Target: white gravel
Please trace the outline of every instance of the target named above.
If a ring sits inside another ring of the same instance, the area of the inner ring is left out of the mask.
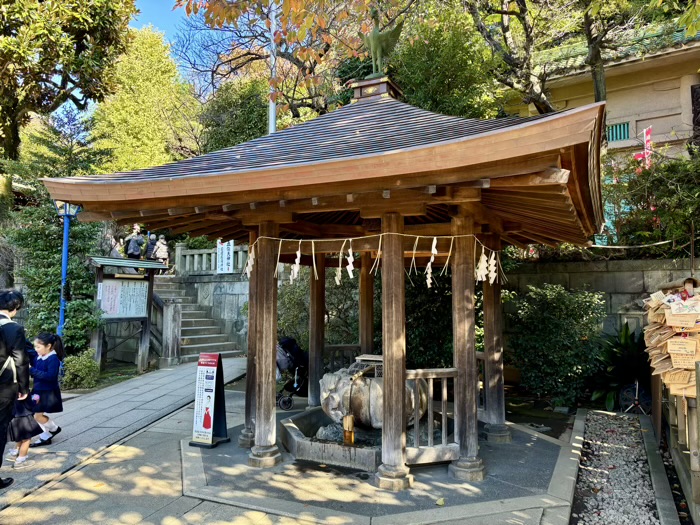
[[[589,412],[586,421],[583,450],[576,489],[576,496],[584,505],[575,505],[571,521],[580,525],[649,525],[660,524],[639,421],[636,416],[617,415]]]

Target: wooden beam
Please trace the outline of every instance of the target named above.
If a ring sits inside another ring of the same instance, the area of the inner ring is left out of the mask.
[[[257,259],[253,271],[258,272],[256,289],[260,301],[258,313],[260,319],[256,323],[256,333],[249,333],[249,337],[255,337],[259,342],[257,349],[255,443],[249,456],[249,465],[257,467],[272,467],[281,461],[281,454],[276,444],[276,419],[275,415],[276,397],[275,381],[277,332],[277,280],[274,276],[277,256],[275,242],[268,238],[279,236],[278,224],[267,222],[260,225],[260,238],[257,243]]]
[[[258,339],[254,336],[259,333],[260,329],[257,325],[258,302],[260,293],[257,286],[257,279],[258,273],[254,271],[250,274],[249,285],[248,316],[248,328],[246,370],[246,385],[244,415],[245,413],[244,427],[240,434],[238,442],[240,447],[245,448],[250,448],[254,445],[255,431],[256,381],[257,381],[256,360]],[[253,245],[258,237],[257,232],[250,232],[249,237],[249,245]]]
[[[365,252],[361,254],[361,262],[359,288],[359,338],[362,354],[372,354],[374,346],[374,276],[370,272],[372,264],[371,253]]]
[[[382,276],[383,386],[382,458],[382,463],[378,468],[375,479],[380,488],[397,491],[409,488],[412,482],[412,478],[406,465],[406,442],[404,418],[405,372],[405,291],[402,239],[397,235],[384,236],[383,247]],[[403,217],[397,213],[387,213],[382,218],[382,233],[403,233]]]
[[[321,402],[320,395],[320,381],[323,374],[323,351],[325,338],[325,254],[315,254],[317,277],[312,270],[310,274],[310,295],[309,318],[309,369],[308,402],[309,406],[320,406]]]
[[[362,226],[335,224],[316,224],[306,221],[298,220],[293,223],[279,225],[281,230],[300,235],[316,237],[318,238],[338,236],[339,237],[348,237],[363,236],[366,234],[365,230]]]
[[[565,185],[569,181],[570,171],[565,169],[549,168],[540,172],[526,175],[521,175],[506,177],[493,178],[488,189],[507,188],[511,188],[525,186],[560,185]]]
[[[488,280],[483,283],[484,344],[485,360],[484,376],[486,436],[488,441],[498,443],[508,443],[512,440],[510,431],[506,425],[505,412],[502,327],[501,277],[500,274],[492,284]],[[483,237],[483,241],[487,248],[498,251],[502,249],[501,241],[498,234],[490,234]]]
[[[389,186],[394,191],[403,188],[420,188],[432,184],[436,185],[462,183],[493,177],[503,177],[540,172],[552,167],[558,167],[562,163],[559,150],[521,156],[511,157],[504,160],[444,170],[436,170],[419,174],[404,173],[400,175],[375,179],[336,181],[326,189],[326,196],[355,194],[359,189],[364,192],[384,189]],[[212,191],[203,196],[192,194],[185,196],[160,195],[147,198],[138,198],[139,191],[129,195],[129,207],[136,210],[162,208],[164,204],[173,207],[217,204],[234,206],[262,200],[293,200],[309,198],[314,194],[318,194],[318,182],[310,183],[307,187],[293,188],[285,187],[280,184],[280,173],[275,173],[274,178],[277,184],[275,189],[224,191],[219,187],[217,191],[215,177],[207,181],[205,187],[211,187]],[[89,211],[116,211],[125,209],[123,199],[117,202],[106,199],[93,199],[83,195],[79,202]],[[57,185],[53,190],[60,197],[62,188]],[[200,180],[199,185],[204,186]],[[308,168],[302,168],[308,172]]]
[[[474,275],[474,244],[469,237],[456,237],[452,262],[452,288],[453,352],[454,366],[458,372],[454,387],[455,395],[455,440],[459,443],[460,455],[459,459],[450,464],[448,468],[449,474],[458,479],[472,481],[482,480],[484,476],[483,463],[478,455],[477,387],[478,375],[475,346]],[[463,210],[453,218],[453,235],[458,236],[473,234],[473,218],[468,214],[468,210]]]

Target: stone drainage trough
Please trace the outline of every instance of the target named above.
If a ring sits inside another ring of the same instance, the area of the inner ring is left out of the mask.
[[[372,472],[376,472],[381,462],[381,447],[356,445],[348,446],[338,443],[318,440],[313,437],[320,428],[334,423],[332,419],[324,413],[321,407],[314,407],[292,417],[281,421],[280,432],[280,440],[295,459],[312,461],[318,463],[351,468]]]

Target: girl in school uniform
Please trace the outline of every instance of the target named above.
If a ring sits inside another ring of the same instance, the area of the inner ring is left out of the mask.
[[[54,436],[61,432],[61,428],[50,418],[46,414],[46,412],[53,414],[63,411],[61,394],[58,381],[60,366],[65,356],[61,338],[57,335],[46,333],[40,333],[34,341],[34,347],[38,355],[30,368],[30,374],[34,379],[34,385],[30,396],[36,402],[34,417],[43,431],[35,442],[31,443],[31,447],[50,445]]]
[[[22,401],[18,400],[14,402],[13,417],[8,427],[8,441],[15,441],[16,445],[14,449],[10,449],[5,459],[14,463],[13,469],[19,470],[33,466],[36,462],[27,458],[30,442],[33,437],[42,433],[42,429],[34,418],[34,402],[30,396]]]

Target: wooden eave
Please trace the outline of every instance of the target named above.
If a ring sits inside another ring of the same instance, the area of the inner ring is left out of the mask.
[[[266,221],[279,222],[282,236],[291,239],[359,236],[379,230],[377,219],[386,211],[396,211],[406,216],[406,230],[423,235],[447,234],[454,207],[470,210],[482,231],[500,232],[506,241],[515,244],[569,242],[582,245],[601,227],[603,219],[599,177],[599,152],[604,104],[600,103],[546,116],[508,121],[474,121],[432,114],[392,100],[378,103],[358,102],[366,108],[348,110],[346,120],[338,109],[332,119],[323,117],[267,138],[268,144],[290,162],[277,162],[266,152],[241,165],[231,158],[246,155],[246,145],[260,147],[262,138],[219,153],[201,157],[146,170],[99,177],[44,179],[52,198],[81,204],[85,211],[78,217],[82,220],[112,220],[143,223],[152,229],[166,229],[217,238],[247,239],[248,229]],[[358,114],[367,133],[377,133],[372,110],[388,130],[381,147],[357,137]],[[341,134],[328,140],[328,150],[315,161],[305,147],[324,148],[322,135],[312,145],[304,146],[316,129]],[[406,110],[406,126],[415,128],[392,140],[390,125]],[[437,141],[425,136],[431,129],[431,117],[435,123]],[[342,148],[344,126],[350,154]]]

